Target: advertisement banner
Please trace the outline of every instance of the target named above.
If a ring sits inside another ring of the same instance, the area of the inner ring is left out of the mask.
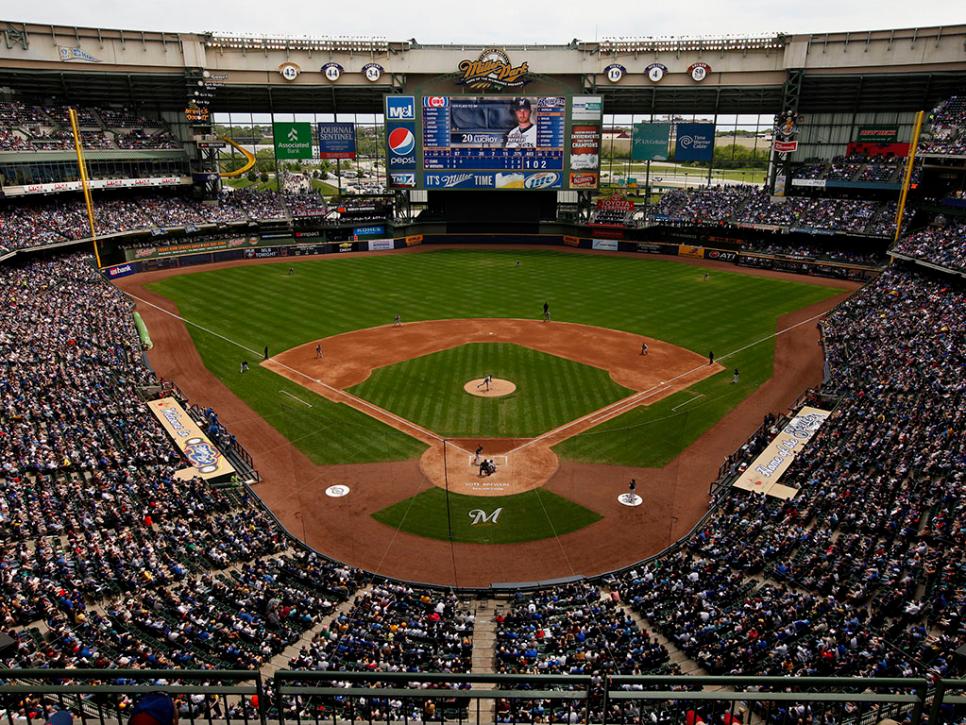
[[[592,249],[602,251],[618,251],[619,247],[619,242],[615,240],[593,239],[592,242]]]
[[[785,141],[775,139],[772,145],[774,151],[778,153],[791,153],[797,151],[798,145],[798,141],[796,140]]]
[[[893,156],[904,157],[908,156],[910,143],[891,143],[877,142],[865,143],[853,142],[848,144],[847,149],[847,155],[862,154],[868,156]]]
[[[563,241],[564,245],[572,247],[579,247],[580,243],[580,238],[578,237],[567,235],[563,235]]]
[[[390,188],[415,188],[415,173],[417,169],[416,148],[416,104],[414,96],[394,96],[388,95],[385,97],[386,139],[387,148],[388,178]]]
[[[731,262],[736,261],[737,253],[733,251],[729,251],[713,249],[705,249],[705,258],[720,261]]]
[[[208,480],[230,476],[236,471],[190,417],[178,401],[170,397],[148,402],[148,406],[188,461],[191,467],[175,472],[174,477],[180,480],[188,480],[198,477]]]
[[[411,235],[405,237],[405,243],[407,247],[417,246],[422,244],[424,238],[422,234],[418,235]]]
[[[115,279],[131,275],[138,271],[138,265],[134,263],[127,263],[108,267],[103,270],[107,275],[109,279]]]
[[[656,254],[676,254],[678,248],[674,245],[669,245],[651,242],[638,242],[636,245],[636,251],[641,253]]]
[[[237,237],[229,239],[191,242],[161,246],[155,246],[124,250],[127,260],[140,259],[164,258],[204,252],[212,252],[235,249],[256,247],[260,240],[256,237]]]
[[[602,96],[574,96],[572,100],[571,115],[571,119],[575,121],[595,121],[599,122],[602,120],[603,100]]]
[[[392,250],[394,247],[394,239],[377,239],[368,241],[368,251],[379,251]]]
[[[769,445],[741,475],[735,482],[734,486],[745,490],[758,492],[786,500],[793,498],[798,490],[779,484],[779,480],[796,455],[800,455],[802,451],[830,414],[830,411],[805,406],[796,414]]]
[[[601,135],[600,125],[584,124],[574,124],[571,129],[571,146],[570,150],[571,168],[571,186],[578,188],[596,188],[599,178]]]
[[[426,189],[518,189],[539,190],[563,188],[563,175],[558,172],[538,172],[534,173],[516,172],[434,172],[425,174],[424,185]]]
[[[855,141],[862,143],[870,142],[889,143],[895,143],[898,139],[899,130],[898,126],[889,124],[885,125],[879,124],[866,124],[857,128]]]
[[[793,178],[791,182],[791,186],[818,188],[825,188],[826,184],[826,180],[822,179],[813,179]]]
[[[671,125],[667,123],[634,123],[632,142],[631,159],[641,161],[653,160],[666,161],[669,157],[669,142]]]
[[[595,172],[570,172],[570,189],[595,189],[599,184],[599,174]]]
[[[91,179],[88,183],[91,190],[109,189],[157,187],[185,185],[190,185],[192,181],[191,177],[170,176],[166,177],[133,178],[125,179]],[[3,186],[3,196],[11,197],[38,194],[46,194],[82,190],[82,181],[73,181],[15,186]]]
[[[312,159],[311,123],[307,122],[275,122],[273,129],[276,158],[280,160],[295,159]]]
[[[356,159],[356,137],[354,124],[350,122],[325,122],[317,124],[317,129],[319,144],[319,159]]]
[[[362,226],[354,228],[353,233],[356,236],[380,236],[385,234],[385,225],[371,225],[369,226]]]
[[[675,161],[711,161],[713,155],[715,124],[686,123],[676,125]]]
[[[700,258],[704,258],[704,253],[705,251],[703,246],[699,246],[680,244],[678,247],[678,256]]]

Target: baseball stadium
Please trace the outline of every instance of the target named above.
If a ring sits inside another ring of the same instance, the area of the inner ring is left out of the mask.
[[[579,39],[552,45],[442,45],[378,38],[273,36],[36,24],[0,21],[0,343],[2,354],[0,441],[0,715],[14,723],[340,722],[701,723],[963,723],[966,714],[966,25],[820,33]]]

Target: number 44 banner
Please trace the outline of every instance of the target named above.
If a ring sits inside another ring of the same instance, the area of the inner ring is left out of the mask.
[[[305,122],[276,122],[274,126],[274,139],[276,158],[280,160],[293,159],[312,159],[312,142],[311,123]]]

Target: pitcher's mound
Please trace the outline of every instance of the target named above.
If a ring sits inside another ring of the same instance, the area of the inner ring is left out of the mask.
[[[475,396],[491,398],[496,397],[503,397],[511,394],[516,390],[516,386],[513,382],[503,379],[493,378],[488,387],[484,384],[484,378],[469,380],[464,386],[464,390],[468,393]]]

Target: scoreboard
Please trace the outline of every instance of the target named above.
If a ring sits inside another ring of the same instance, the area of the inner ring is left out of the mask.
[[[395,188],[458,189],[537,189],[596,188],[599,179],[600,103],[598,97],[532,96],[386,96],[386,132],[391,186]],[[586,124],[588,107],[596,108],[596,123]]]

